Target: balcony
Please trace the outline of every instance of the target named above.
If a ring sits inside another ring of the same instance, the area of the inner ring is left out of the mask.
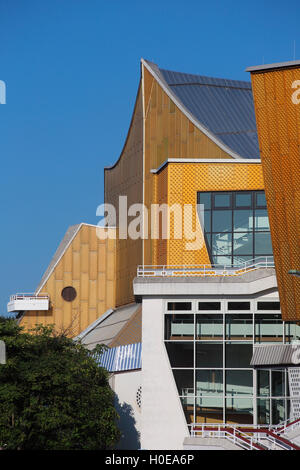
[[[21,294],[16,294],[11,296],[9,301],[7,305],[7,311],[10,312],[28,311],[33,310],[49,310],[49,294],[41,294],[23,293]]]

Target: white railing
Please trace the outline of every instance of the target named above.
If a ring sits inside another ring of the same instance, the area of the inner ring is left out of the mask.
[[[30,293],[19,293],[10,296],[10,301],[21,300],[30,300],[45,299],[49,300],[49,295],[45,293],[38,294]]]
[[[225,438],[248,450],[259,450],[258,446],[263,447],[267,450],[297,450],[295,444],[280,436],[283,432],[283,425],[267,425],[239,424],[235,423],[231,424],[223,423],[209,423],[205,424],[201,423],[194,423],[189,425],[190,431],[190,435],[193,437],[208,437]],[[297,422],[286,425],[291,426]]]
[[[263,268],[274,268],[274,261],[273,257],[259,257],[234,265],[223,265],[219,264],[213,265],[209,264],[205,265],[139,265],[137,269],[137,277],[182,277],[187,276],[191,277],[210,276],[236,276],[241,275],[247,272]]]
[[[291,431],[297,428],[300,428],[300,418],[296,418],[292,417],[278,424],[273,426],[274,431],[280,434],[284,434],[287,431]]]
[[[201,433],[201,437],[207,437],[224,438],[246,450],[260,450],[256,441],[255,440],[254,436],[250,436],[242,431],[237,429],[237,426],[225,424],[195,424],[191,426],[191,436],[195,437]]]

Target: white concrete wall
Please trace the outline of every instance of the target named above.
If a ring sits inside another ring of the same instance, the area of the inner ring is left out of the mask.
[[[167,354],[165,349],[163,336],[164,330],[163,299],[143,298],[142,323],[142,410],[141,433],[141,449],[155,449],[160,450],[183,449],[183,444],[184,438],[189,436],[188,429],[175,382]]]
[[[122,436],[116,448],[125,450],[140,449],[141,414],[141,410],[137,404],[136,397],[137,390],[141,386],[142,372],[140,371],[131,371],[116,373],[110,378],[110,385],[116,395],[115,403],[115,407],[120,417],[118,424],[120,431],[121,429]]]

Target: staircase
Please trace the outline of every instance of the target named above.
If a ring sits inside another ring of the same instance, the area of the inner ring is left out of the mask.
[[[275,426],[258,426],[240,425],[212,424],[208,425],[200,424],[195,424],[191,425],[191,436],[193,437],[225,439],[229,441],[239,448],[245,450],[300,450],[300,446],[295,443],[291,436],[290,432],[297,433],[300,437],[300,419],[288,421]]]

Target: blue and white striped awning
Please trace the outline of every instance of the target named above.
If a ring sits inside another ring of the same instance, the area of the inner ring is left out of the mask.
[[[141,369],[141,343],[133,343],[135,344],[130,344],[113,348],[106,350],[97,358],[99,365],[111,372],[123,371],[137,369]]]

